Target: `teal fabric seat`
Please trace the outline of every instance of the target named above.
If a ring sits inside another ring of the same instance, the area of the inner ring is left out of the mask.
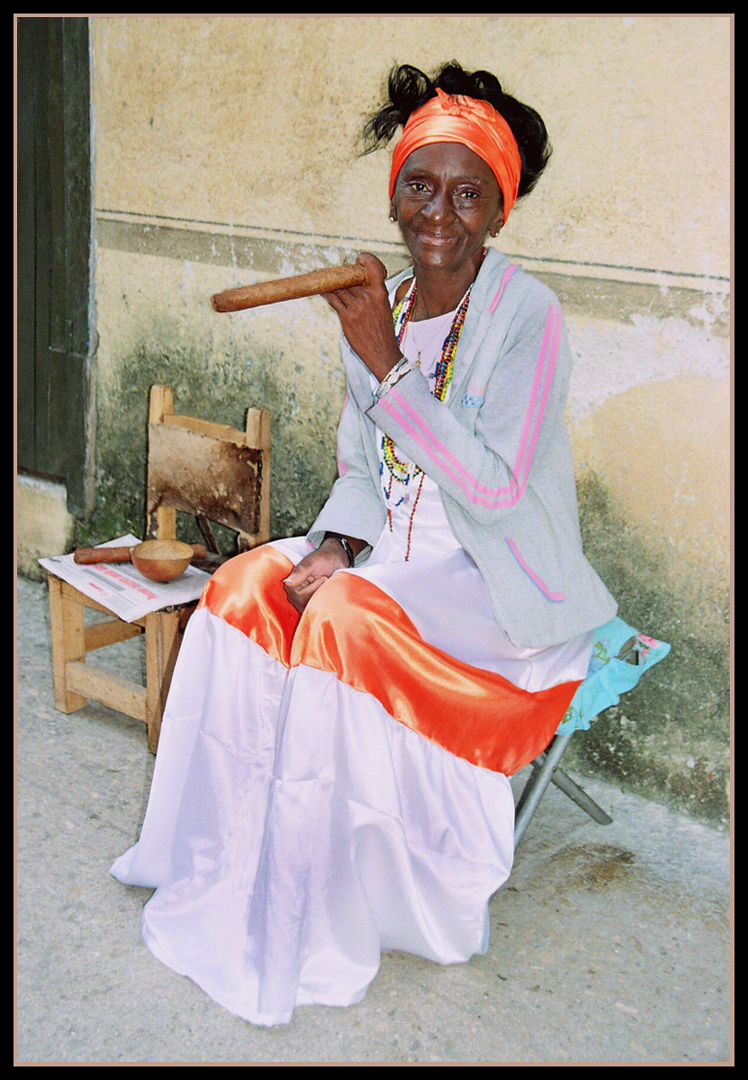
[[[553,739],[544,753],[531,763],[532,773],[524,785],[515,809],[515,846],[523,836],[548,786],[552,782],[600,824],[610,824],[612,819],[558,766],[575,732],[588,730],[592,722],[607,709],[619,703],[621,696],[635,687],[645,672],[666,657],[671,646],[632,628],[618,616],[598,629],[587,676],[578,689]]]

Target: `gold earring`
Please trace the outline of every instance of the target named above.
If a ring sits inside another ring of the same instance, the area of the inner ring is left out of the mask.
[[[391,210],[389,217],[390,222],[396,222],[397,219],[395,213]]]

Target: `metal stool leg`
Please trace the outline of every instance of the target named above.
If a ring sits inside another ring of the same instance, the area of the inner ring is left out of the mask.
[[[532,764],[534,773],[528,780],[519,798],[515,812],[515,822],[514,839],[516,847],[526,830],[550,782],[554,782],[560,789],[596,821],[601,824],[610,824],[613,820],[565,773],[558,766],[574,732],[564,735],[555,737],[544,754],[539,756]]]
[[[558,767],[552,777],[552,781],[570,798],[594,820],[600,824],[612,824],[612,818],[574,781],[562,770]]]
[[[515,821],[514,840],[516,845],[523,835],[539,804],[552,777],[553,772],[564,753],[572,735],[567,735],[554,738],[544,756],[542,762],[539,766],[535,763],[540,759],[533,762],[533,774],[527,782],[519,799],[515,813]]]

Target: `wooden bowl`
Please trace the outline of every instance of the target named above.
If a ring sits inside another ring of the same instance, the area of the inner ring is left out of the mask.
[[[169,582],[180,576],[186,569],[195,555],[195,551],[191,545],[175,540],[155,540],[142,541],[131,549],[131,562],[144,577],[157,582]]]

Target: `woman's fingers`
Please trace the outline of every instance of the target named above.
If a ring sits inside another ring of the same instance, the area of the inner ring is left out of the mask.
[[[377,285],[383,285],[387,276],[387,271],[385,266],[379,258],[371,253],[367,252],[362,252],[357,256],[356,263],[365,267],[368,286]]]
[[[358,257],[356,262],[366,267],[367,284],[325,294],[326,301],[338,315],[343,333],[350,346],[379,381],[383,379],[394,364],[400,360],[401,356],[394,330],[392,314],[385,285],[386,267],[374,254],[363,252]]]
[[[346,302],[364,296],[372,290],[377,291],[383,289],[387,274],[386,268],[379,258],[371,253],[363,252],[357,256],[356,263],[365,267],[367,280],[366,285],[358,285],[328,293],[323,294],[332,307],[336,307],[335,300],[339,306],[346,306]]]
[[[313,595],[328,579],[326,576],[320,576],[315,578],[307,577],[298,584],[290,584],[288,578],[283,583],[289,601],[299,613],[303,613],[306,606]]]
[[[298,612],[302,612],[311,598],[317,590],[336,570],[347,566],[347,558],[342,548],[338,552],[337,545],[332,545],[332,549],[318,549],[310,553],[295,566],[283,583],[288,599]]]

